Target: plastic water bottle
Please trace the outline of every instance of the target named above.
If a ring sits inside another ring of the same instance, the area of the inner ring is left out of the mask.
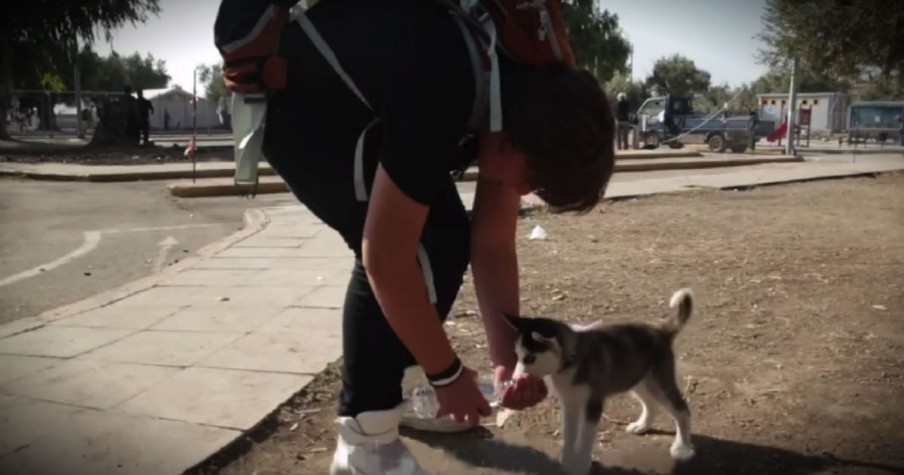
[[[412,410],[418,418],[425,419],[433,419],[439,408],[439,404],[434,389],[428,385],[424,385],[414,389],[411,396],[411,402]]]
[[[439,405],[434,388],[428,384],[416,387],[412,392],[410,399],[411,409],[418,418],[429,419],[434,419],[439,407]],[[496,409],[499,405],[505,390],[513,383],[510,381],[504,381],[497,385],[492,379],[482,379],[478,379],[478,388],[490,404],[491,408]]]

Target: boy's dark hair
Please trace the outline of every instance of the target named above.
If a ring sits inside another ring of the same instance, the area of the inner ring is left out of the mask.
[[[615,123],[609,101],[600,84],[591,73],[560,62],[540,67],[519,66],[512,71],[503,86],[503,122],[512,145],[526,155],[528,179],[536,194],[548,204],[554,212],[572,211],[583,214],[593,209],[602,199],[613,172]]]

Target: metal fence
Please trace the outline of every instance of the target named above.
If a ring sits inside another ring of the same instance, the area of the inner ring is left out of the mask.
[[[107,97],[123,95],[123,91],[81,91],[81,104],[77,104],[75,91],[50,92],[39,90],[17,90],[11,92],[11,103],[7,115],[7,131],[15,135],[33,135],[50,136],[61,135],[92,136],[98,121],[98,110],[101,100]],[[179,90],[177,94],[163,94],[156,96],[146,94],[155,111],[149,116],[149,123],[152,134],[169,131],[178,132],[187,132],[191,131],[195,109],[197,114],[198,133],[209,133],[228,128],[228,114],[225,118],[219,113],[215,104],[210,104],[203,98],[198,98],[198,108],[194,109],[191,102],[191,93]]]

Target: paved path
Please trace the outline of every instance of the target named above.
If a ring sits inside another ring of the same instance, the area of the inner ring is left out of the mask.
[[[295,203],[290,195],[262,195],[253,200],[232,197],[177,200],[170,197],[159,182],[120,183],[47,182],[0,178],[0,320],[0,324],[65,305],[156,272],[162,268],[191,256],[200,248],[234,233],[243,226],[243,217],[247,209]]]
[[[0,474],[94,475],[112,473],[160,475],[179,474],[236,438],[300,389],[340,353],[340,306],[352,257],[339,238],[302,207],[292,205],[250,212],[248,229],[199,253],[199,258],[181,262],[162,273],[65,308],[0,326]],[[774,165],[774,170],[737,169],[726,173],[616,181],[608,193],[610,197],[688,190],[687,185],[721,187],[904,169],[904,160],[862,164],[827,163]],[[439,450],[420,446],[419,451]]]

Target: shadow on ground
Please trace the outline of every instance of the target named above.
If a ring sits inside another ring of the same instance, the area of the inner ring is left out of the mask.
[[[675,463],[668,456],[667,445],[658,444],[619,450],[609,450],[604,465],[596,461],[590,475],[628,475],[651,474],[690,475],[713,474],[754,475],[777,473],[790,475],[843,474],[862,474],[867,475],[904,474],[904,467],[837,458],[828,453],[818,456],[803,454],[778,448],[719,439],[698,434],[693,438],[697,453],[695,459],[682,463]],[[404,435],[443,452],[464,464],[482,469],[479,473],[514,473],[526,475],[566,475],[556,460],[543,450],[524,444],[514,443],[494,438],[491,432],[483,428],[464,434],[457,435],[425,433],[405,430]]]

